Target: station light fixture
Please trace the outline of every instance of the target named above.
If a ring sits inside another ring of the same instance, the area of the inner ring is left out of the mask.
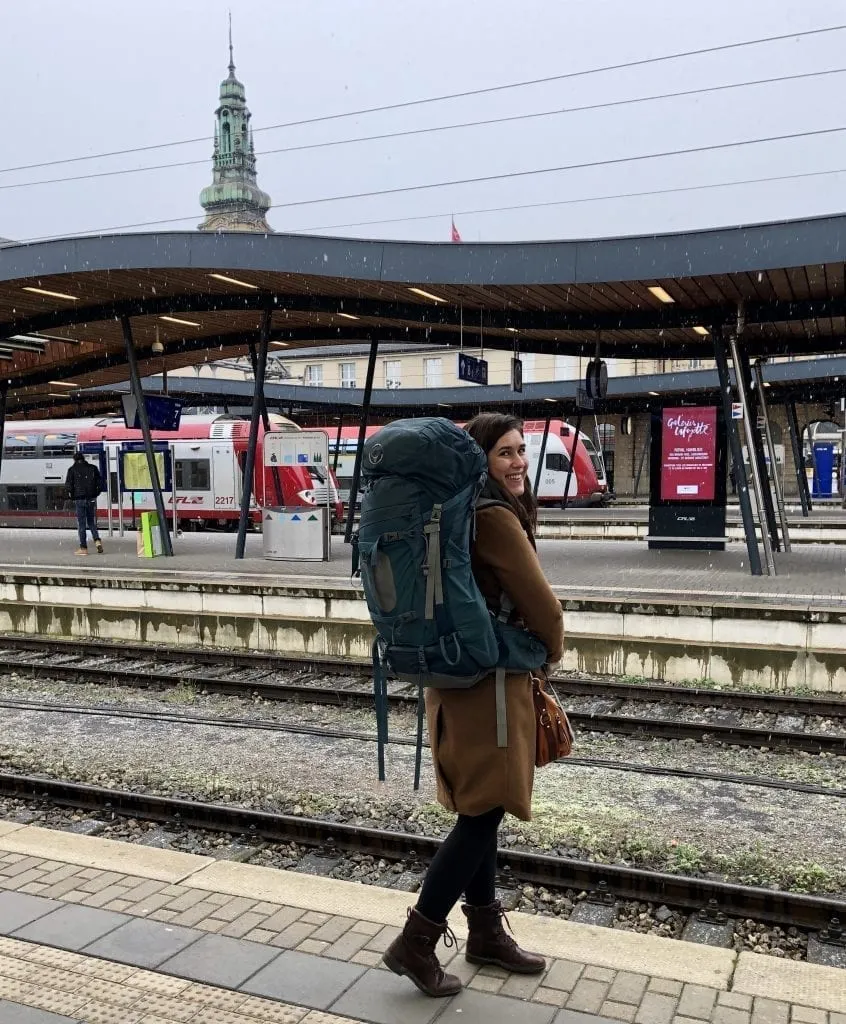
[[[289,343],[282,341],[270,341],[270,345],[277,347],[289,347]]]
[[[648,291],[656,298],[660,301],[667,304],[671,304],[675,302],[674,298],[661,286],[649,286]]]
[[[648,395],[656,397],[659,397],[659,393],[655,391],[650,391],[649,390]]]
[[[554,403],[558,400],[557,399],[551,398],[545,398],[544,401],[550,403]]]
[[[65,381],[52,380],[47,383],[51,386],[59,386],[71,388],[75,388],[79,386],[77,384]]]
[[[65,398],[69,397],[67,392],[62,393],[58,393],[52,392],[53,393],[48,393],[48,397]]]
[[[702,336],[709,336],[709,331],[705,327],[701,326],[693,326],[693,331]]]
[[[181,325],[196,327],[202,327],[200,323],[166,315],[162,315],[158,317],[160,320]]]
[[[351,320],[356,321],[360,319],[358,316],[343,312],[339,312],[336,314],[340,317]]]
[[[63,293],[31,286],[25,286],[21,289],[24,291],[49,297],[72,301],[79,301],[79,297],[65,293]]]
[[[226,283],[233,284],[252,290],[258,290],[258,286],[242,280],[217,273],[210,273],[208,276]]]
[[[436,302],[446,302],[447,300],[424,290],[414,287],[409,287],[409,291],[418,295]]]
[[[518,333],[518,329],[513,327],[505,327],[506,331],[513,333]]]

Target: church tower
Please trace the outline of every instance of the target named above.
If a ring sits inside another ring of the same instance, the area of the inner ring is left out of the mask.
[[[230,14],[228,77],[221,83],[219,105],[215,113],[216,118],[213,155],[213,183],[202,190],[199,201],[206,212],[205,220],[198,226],[200,231],[228,231],[273,232],[264,217],[271,204],[270,196],[257,187],[256,162],[252,130],[250,126],[251,115],[246,105],[244,86],[235,76]]]

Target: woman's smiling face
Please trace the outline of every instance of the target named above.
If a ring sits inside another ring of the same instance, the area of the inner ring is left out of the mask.
[[[512,496],[519,497],[524,493],[528,464],[526,456],[526,447],[521,431],[514,429],[503,435],[488,453],[488,465],[490,477]]]

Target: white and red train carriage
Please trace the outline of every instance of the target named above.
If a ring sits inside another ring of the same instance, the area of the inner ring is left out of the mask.
[[[119,504],[118,458],[123,445],[141,440],[141,431],[126,428],[121,419],[105,418],[7,422],[0,475],[0,526],[69,526],[74,513],[67,507],[64,482],[76,449],[89,451],[91,460],[108,467],[109,485],[98,501],[98,516],[106,519],[110,502],[115,517]],[[180,528],[235,528],[239,516],[250,421],[240,417],[221,415],[183,416],[177,432],[152,431],[154,443],[166,443],[174,467],[173,491],[164,491],[165,506],[170,513],[175,499]],[[260,424],[252,488],[251,521],[260,523],[262,505],[279,505],[273,473],[277,472],[284,507],[307,507],[326,504],[328,486],[337,517],[343,514],[333,473],[313,467],[283,466],[274,471],[263,466],[263,428]],[[131,520],[134,514],[155,508],[152,492],[122,490],[123,516]],[[270,415],[271,430],[300,430],[294,422],[278,415]]]

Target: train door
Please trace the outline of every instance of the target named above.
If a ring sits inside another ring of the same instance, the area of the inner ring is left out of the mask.
[[[171,498],[176,501],[178,519],[199,521],[210,517],[214,514],[215,502],[213,456],[213,443],[203,440],[171,441],[174,464],[174,493]]]
[[[214,442],[212,449],[212,479],[214,508],[220,519],[224,520],[232,517],[239,508],[242,486],[242,474],[234,444]]]

